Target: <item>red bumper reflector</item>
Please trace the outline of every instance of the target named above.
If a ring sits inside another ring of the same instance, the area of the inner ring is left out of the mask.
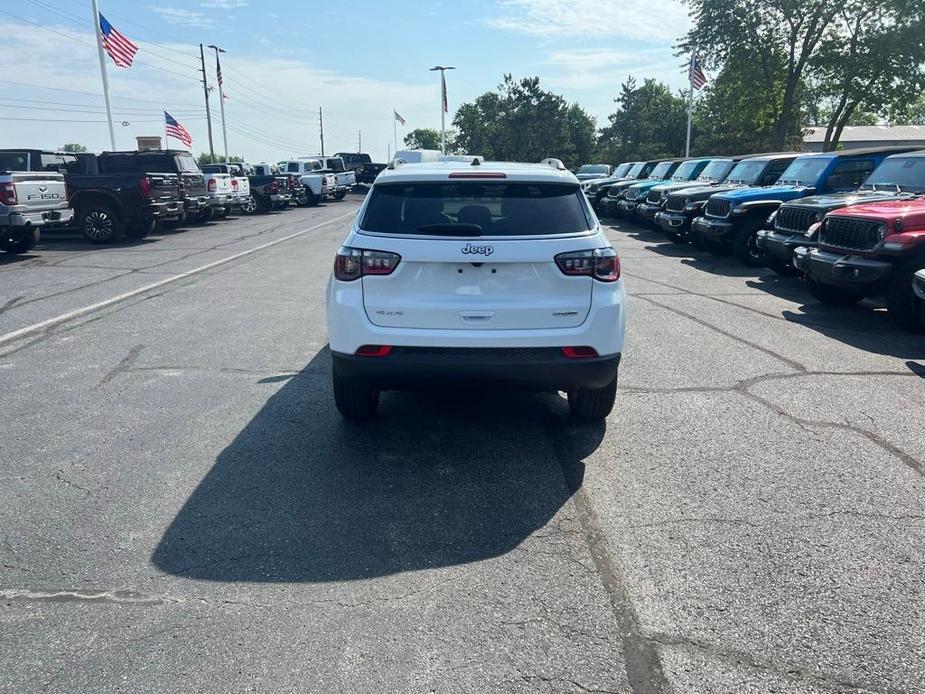
[[[562,351],[565,356],[569,358],[587,358],[600,356],[594,348],[586,346],[576,346],[574,347],[563,347]]]
[[[356,350],[355,354],[356,356],[377,357],[384,357],[389,355],[392,349],[392,346],[384,345],[364,345]]]

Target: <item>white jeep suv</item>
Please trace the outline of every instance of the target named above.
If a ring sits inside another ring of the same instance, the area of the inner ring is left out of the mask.
[[[575,178],[557,159],[528,164],[474,161],[470,163],[393,164],[378,176],[336,258],[327,293],[327,320],[336,407],[348,419],[366,419],[377,411],[380,391],[439,385],[493,386],[566,392],[572,413],[586,419],[604,418],[613,408],[625,329],[625,294],[618,255],[611,247]]]

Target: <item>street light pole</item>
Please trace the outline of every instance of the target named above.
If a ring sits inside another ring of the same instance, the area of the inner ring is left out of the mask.
[[[224,161],[229,162],[226,124],[224,107],[223,78],[220,63],[219,54],[227,51],[214,45],[207,46],[213,49],[216,55],[216,69],[217,79],[220,101],[220,109],[222,124],[222,129],[224,149]]]
[[[446,70],[453,70],[457,68],[450,66],[444,66],[438,65],[431,68],[429,71],[439,71],[441,74],[441,150],[444,155],[446,154],[445,120],[445,116],[448,111],[447,92],[446,88],[445,73]]]

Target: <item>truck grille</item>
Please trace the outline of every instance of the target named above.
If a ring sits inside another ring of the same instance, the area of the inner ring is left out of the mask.
[[[711,197],[708,201],[705,210],[707,216],[724,218],[729,216],[732,206],[732,202],[731,201],[719,198]]]
[[[659,204],[661,197],[661,192],[654,190],[650,190],[647,197],[647,202],[653,204]]]
[[[630,188],[627,192],[625,196],[625,200],[635,200],[640,192],[636,189]]]
[[[775,218],[774,227],[776,231],[798,233],[802,234],[806,232],[814,221],[818,210],[811,208],[792,206],[781,206]]]
[[[670,195],[666,203],[666,208],[668,211],[679,212],[684,210],[686,199],[684,195]]]
[[[823,245],[855,250],[871,250],[881,241],[880,230],[881,224],[876,221],[835,216],[827,218],[819,240]]]

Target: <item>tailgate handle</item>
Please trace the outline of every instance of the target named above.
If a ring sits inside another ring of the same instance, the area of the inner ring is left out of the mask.
[[[485,323],[489,321],[494,317],[495,313],[487,311],[469,311],[465,312],[461,312],[460,315],[463,321],[469,323]]]

